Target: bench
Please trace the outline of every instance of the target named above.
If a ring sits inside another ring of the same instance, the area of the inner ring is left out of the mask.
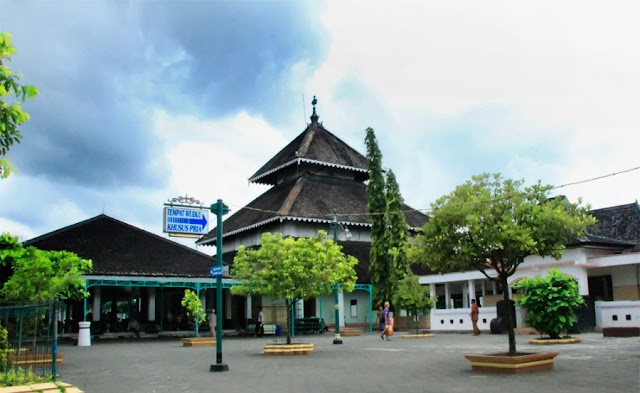
[[[275,335],[276,333],[276,329],[277,325],[275,324],[264,324],[263,326],[265,335]],[[249,323],[247,332],[250,334],[254,334],[256,330],[256,324],[250,324]]]
[[[322,333],[325,329],[324,320],[321,318],[296,318],[294,324],[296,334],[307,334],[311,333],[316,334]]]

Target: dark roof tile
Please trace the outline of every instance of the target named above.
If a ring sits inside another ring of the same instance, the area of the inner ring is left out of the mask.
[[[93,270],[91,275],[123,276],[191,277],[209,277],[209,267],[215,265],[215,260],[211,256],[102,214],[95,217],[35,238],[25,242],[25,245],[47,250],[66,250],[74,252],[83,258],[93,260]]]

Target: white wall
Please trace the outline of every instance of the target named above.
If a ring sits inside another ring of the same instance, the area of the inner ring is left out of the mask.
[[[640,301],[615,301],[611,302],[599,301],[595,302],[596,325],[598,328],[617,327],[640,327]]]
[[[472,331],[472,326],[470,316],[470,308],[463,309],[431,309],[431,330],[438,331],[438,330],[447,331]],[[479,312],[478,327],[482,330],[490,330],[490,324],[491,320],[497,317],[497,312],[495,307],[480,307]]]

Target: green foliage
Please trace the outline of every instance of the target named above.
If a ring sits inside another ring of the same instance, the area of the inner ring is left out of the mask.
[[[387,231],[385,236],[387,249],[393,251],[389,251],[391,258],[390,281],[393,295],[397,292],[397,283],[412,272],[406,250],[407,248],[408,228],[403,211],[404,203],[396,178],[392,170],[388,170],[387,174],[385,191],[386,203],[385,219],[387,226]]]
[[[0,373],[3,373],[7,371],[8,363],[9,346],[8,339],[8,333],[7,329],[0,325]]]
[[[427,264],[434,271],[444,273],[477,269],[490,279],[495,280],[487,271],[494,269],[498,276],[497,280],[503,288],[507,288],[507,278],[515,273],[517,268],[528,255],[551,256],[557,260],[562,254],[567,244],[583,236],[589,226],[596,222],[579,203],[569,203],[565,198],[549,198],[548,194],[552,187],[538,184],[523,188],[524,181],[504,179],[498,174],[481,174],[456,187],[454,191],[438,199],[432,206],[432,216],[423,228],[409,254],[412,260]],[[509,335],[509,353],[515,353],[515,339],[510,309],[506,307],[507,327]]]
[[[418,280],[418,277],[411,273],[407,275],[397,283],[396,291],[394,294],[393,301],[396,306],[406,310],[410,316],[415,317],[422,315],[427,315],[435,305],[437,300],[438,299],[430,297],[430,288],[425,285],[421,285]],[[416,333],[418,328],[416,323]]]
[[[198,328],[200,323],[203,323],[206,319],[206,313],[198,296],[195,291],[192,291],[187,289],[181,302],[182,306],[187,310],[187,316],[193,320],[196,327],[196,337],[200,336],[199,335]]]
[[[356,279],[354,267],[357,263],[356,258],[343,254],[341,246],[326,238],[326,232],[319,231],[317,236],[312,238],[283,238],[281,234],[264,233],[261,238],[260,247],[256,249],[248,249],[243,246],[239,247],[231,271],[233,278],[242,284],[231,287],[232,294],[241,295],[255,294],[276,299],[284,299],[287,304],[289,327],[291,322],[290,305],[299,300],[320,296],[331,292],[333,284],[338,283],[347,293],[354,290]],[[288,343],[290,343],[290,333],[288,328]]]
[[[16,128],[20,125],[28,121],[30,117],[27,113],[23,111],[20,102],[24,102],[28,99],[33,99],[38,93],[37,87],[30,85],[20,85],[19,81],[22,76],[18,73],[14,73],[6,64],[16,52],[16,48],[12,45],[11,34],[4,32],[0,34],[0,178],[4,178],[8,177],[10,173],[15,171],[10,162],[6,156],[9,150],[14,143],[20,143],[22,136],[21,132]],[[14,102],[5,102],[6,96],[15,96]]]
[[[539,277],[525,278],[517,282],[513,287],[524,294],[515,301],[527,311],[525,323],[542,333],[547,334],[552,338],[558,338],[562,332],[566,332],[577,320],[574,310],[585,302],[579,294],[579,288],[575,279],[569,275],[561,273],[558,269],[551,269],[546,277]]]
[[[48,375],[44,376],[36,374],[30,369],[24,369],[21,368],[17,369],[11,369],[0,374],[0,386],[20,386],[41,383],[50,382],[53,380],[52,375]],[[60,392],[64,392],[65,388],[62,386],[58,387]]]
[[[79,300],[89,296],[88,292],[84,288],[85,282],[81,275],[88,273],[92,270],[92,261],[78,257],[75,253],[64,251],[44,251],[31,246],[24,248],[17,238],[5,233],[0,238],[0,264],[9,264],[14,272],[4,285],[0,291],[0,297],[3,301],[13,303],[47,302],[53,301],[56,296],[61,300]]]
[[[385,189],[385,181],[382,166],[382,155],[373,129],[369,127],[366,131],[365,143],[367,148],[366,160],[369,172],[369,180],[367,184],[368,203],[367,208],[372,223],[371,236],[370,262],[369,267],[373,289],[374,304],[380,304],[391,299],[393,292],[391,285],[391,259],[388,253],[389,248],[386,243],[386,221],[385,216],[387,204]]]

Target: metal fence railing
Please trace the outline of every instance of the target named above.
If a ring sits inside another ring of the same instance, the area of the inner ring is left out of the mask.
[[[57,366],[62,356],[57,353],[57,322],[60,307],[58,301],[50,303],[0,307],[0,373],[16,375],[32,373],[44,377],[49,377],[55,380],[57,375]]]

